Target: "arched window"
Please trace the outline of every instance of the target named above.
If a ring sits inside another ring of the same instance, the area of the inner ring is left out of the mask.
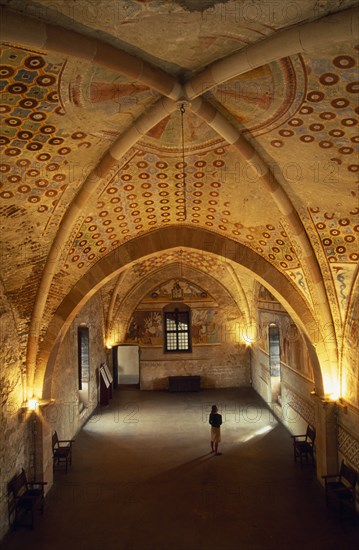
[[[190,308],[184,304],[180,304],[180,308],[173,305],[164,307],[164,350],[167,352],[191,352],[190,323]]]
[[[87,405],[89,397],[90,362],[89,337],[89,328],[85,326],[79,326],[77,335],[78,337],[78,373],[79,395],[79,399],[83,406]]]
[[[271,323],[269,326],[269,330],[268,334],[269,338],[269,358],[270,376],[280,376],[280,339],[279,328],[277,324]]]

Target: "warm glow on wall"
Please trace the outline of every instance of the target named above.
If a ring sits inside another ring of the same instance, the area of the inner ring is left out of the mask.
[[[35,398],[31,398],[27,403],[27,407],[28,409],[33,411],[36,410],[36,409],[39,404],[38,400]]]
[[[112,350],[113,345],[113,341],[110,339],[108,339],[106,343],[106,348],[110,350],[111,348]]]
[[[339,397],[341,397],[340,387],[340,383],[338,379],[333,380],[333,378],[328,375],[328,373],[323,372],[323,380],[324,384],[325,396],[328,400],[332,401],[336,401]]]
[[[348,365],[348,361],[347,358],[344,358],[341,368],[341,397],[345,399],[347,399],[350,397],[352,392],[355,391],[352,384],[349,382],[351,381],[350,374],[348,374],[352,372],[350,365]]]
[[[250,345],[256,341],[257,339],[257,326],[254,322],[241,327],[240,332],[241,339],[246,345]]]

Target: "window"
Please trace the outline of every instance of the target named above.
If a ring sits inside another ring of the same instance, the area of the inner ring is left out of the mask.
[[[88,327],[78,327],[78,370],[79,386],[79,390],[87,389],[87,387],[89,380],[89,331]]]
[[[190,311],[180,311],[176,309],[173,311],[164,311],[165,339],[165,351],[170,352],[187,352],[191,351],[190,332]]]
[[[270,376],[280,376],[280,341],[279,328],[276,324],[272,323],[269,326],[269,358]]]

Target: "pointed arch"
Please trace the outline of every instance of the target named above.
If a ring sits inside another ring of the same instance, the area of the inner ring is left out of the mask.
[[[304,299],[285,276],[276,270],[273,266],[252,250],[237,242],[230,242],[231,246],[227,246],[230,239],[199,228],[182,227],[172,228],[166,227],[134,239],[136,246],[132,243],[126,243],[98,262],[72,289],[60,305],[49,326],[46,336],[42,342],[35,377],[35,390],[41,395],[48,359],[55,342],[66,326],[68,326],[84,304],[107,282],[114,276],[121,272],[127,265],[146,256],[180,246],[188,247],[208,252],[228,259],[238,264],[271,291],[284,306],[310,342],[309,351],[313,367],[316,388],[318,395],[324,395],[325,391],[319,360],[325,361],[325,348],[314,317],[310,309]]]

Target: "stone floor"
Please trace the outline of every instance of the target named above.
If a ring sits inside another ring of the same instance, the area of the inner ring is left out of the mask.
[[[199,393],[141,392],[137,390],[117,390],[110,405],[92,417],[76,437],[73,465],[70,472],[56,471],[54,486],[47,497],[45,513],[36,517],[35,530],[20,528],[10,533],[2,547],[7,550],[56,550],[60,549],[95,550],[269,550],[293,550],[305,548],[309,550],[352,550],[359,541],[359,524],[352,519],[338,519],[333,510],[326,510],[323,491],[310,466],[301,467],[293,462],[291,442],[288,431],[276,421],[260,398],[250,389],[205,390]],[[223,416],[221,456],[210,455],[208,415],[212,403],[217,403]]]

